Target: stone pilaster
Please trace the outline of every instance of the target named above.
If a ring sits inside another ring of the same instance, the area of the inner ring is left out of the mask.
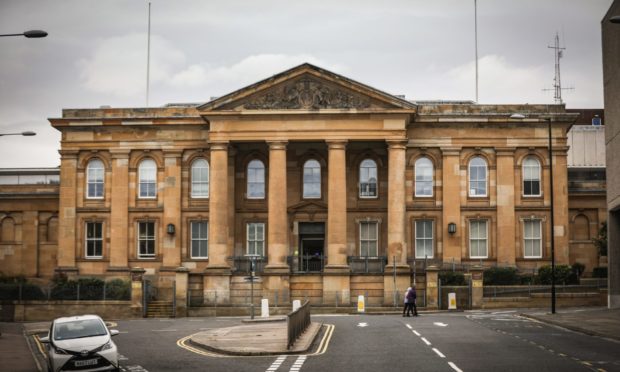
[[[184,267],[180,267],[176,269],[175,282],[175,294],[174,292],[176,309],[175,314],[176,317],[186,317],[187,315],[188,290],[189,278],[189,269]]]
[[[471,298],[472,309],[482,308],[483,302],[483,277],[484,267],[480,266],[475,266],[470,268],[471,282],[471,292],[472,300]]]
[[[269,143],[269,163],[268,216],[268,262],[265,268],[265,272],[288,274],[289,269],[286,260],[288,253],[288,240],[287,191],[286,152],[287,141],[274,141]]]
[[[215,270],[223,269],[230,272],[230,267],[227,262],[228,246],[228,157],[228,142],[222,143],[212,143],[210,149],[210,184],[209,207],[209,264],[207,270]]]
[[[553,172],[554,204],[553,202],[554,218],[553,235],[555,239],[555,257],[556,265],[569,265],[569,248],[568,225],[569,221],[568,214],[568,205],[567,148],[556,148],[554,145],[553,152]]]
[[[407,263],[407,246],[405,234],[405,174],[406,166],[405,162],[406,140],[398,141],[388,141],[388,227],[388,234],[387,239],[388,249],[387,253],[388,259],[387,270],[393,270],[395,265],[398,271],[404,270],[409,271]]]
[[[347,242],[346,227],[347,223],[346,186],[346,141],[340,140],[336,141],[327,141],[328,149],[328,213],[327,236],[327,259],[326,271],[340,271],[349,273],[350,269],[347,263]]]
[[[443,230],[442,234],[443,238],[443,262],[461,261],[461,237],[467,224],[462,224],[460,208],[461,206],[461,193],[467,191],[461,189],[460,162],[460,149],[456,148],[442,148],[443,164],[442,172],[443,176],[442,184],[443,186],[443,223],[441,227]],[[448,233],[448,223],[455,223],[457,227],[456,233],[452,234]]]
[[[144,268],[135,267],[130,269],[131,277],[131,308],[132,314],[136,317],[144,317],[143,310],[144,312],[143,301],[144,301],[143,294],[143,276],[146,271]]]
[[[129,150],[114,150],[111,153],[112,159],[111,211],[110,222],[110,266],[108,270],[129,270],[128,263],[128,228],[129,224],[128,220],[129,184]]]
[[[55,271],[70,273],[77,273],[76,260],[76,241],[78,241],[76,234],[76,211],[77,179],[77,159],[78,151],[73,151],[61,150],[60,186],[59,209],[59,223],[57,267]]]
[[[515,189],[514,148],[503,148],[497,150],[496,156],[497,162],[497,263],[501,265],[516,266],[516,261],[515,226],[518,226],[515,217]]]
[[[426,309],[438,309],[439,307],[438,277],[439,269],[437,266],[429,266],[426,270]]]
[[[181,221],[181,161],[182,151],[168,151],[164,153],[164,162],[165,166],[164,173],[164,179],[163,202],[164,211],[162,220],[164,233],[162,238],[163,258],[163,267],[174,268],[179,267],[181,263],[181,238],[184,230]],[[174,225],[175,234],[168,234],[168,225]]]

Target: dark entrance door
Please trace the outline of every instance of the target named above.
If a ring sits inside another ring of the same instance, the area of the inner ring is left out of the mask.
[[[300,249],[299,262],[299,271],[306,272],[321,272],[323,269],[324,259],[325,223],[305,223],[299,223],[299,245]]]

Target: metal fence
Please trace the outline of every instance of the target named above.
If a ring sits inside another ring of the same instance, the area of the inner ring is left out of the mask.
[[[299,336],[304,332],[311,322],[310,313],[310,305],[308,301],[305,301],[303,305],[299,308],[287,314],[287,349],[290,349]]]
[[[351,272],[355,274],[364,273],[371,273],[380,274],[384,273],[387,262],[387,257],[385,256],[374,257],[362,256],[348,256],[347,261],[351,269]]]
[[[70,281],[59,284],[39,285],[25,282],[15,283],[0,283],[0,300],[13,301],[56,301],[61,300],[84,301],[95,301],[118,300],[127,301],[131,299],[131,286],[130,281],[118,280],[102,281],[96,283],[80,281]]]
[[[234,273],[244,273],[249,274],[252,270],[252,261],[254,260],[255,263],[254,270],[257,273],[262,273],[267,263],[267,257],[261,257],[253,258],[246,256],[233,256],[228,259],[232,261],[232,269]]]
[[[535,285],[513,286],[487,286],[489,285],[483,287],[483,296],[492,298],[499,297],[530,297],[534,294],[551,294],[551,285]],[[556,293],[592,293],[599,292],[600,286],[596,284],[592,285],[556,285]]]

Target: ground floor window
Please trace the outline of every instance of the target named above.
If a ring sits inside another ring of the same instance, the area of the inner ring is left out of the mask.
[[[85,250],[86,258],[102,258],[103,254],[103,223],[99,222],[86,222],[86,245]]]
[[[264,223],[247,223],[247,254],[249,255],[264,256],[265,227]]]
[[[487,220],[471,220],[469,226],[470,224],[470,234],[469,238],[470,244],[470,258],[488,258],[488,241]]]
[[[524,220],[524,258],[542,258],[542,235],[541,220],[537,219]]]
[[[415,255],[417,259],[433,258],[433,220],[415,220]]]
[[[155,222],[147,221],[143,222],[138,222],[138,258],[151,258],[155,256]]]
[[[192,221],[191,224],[191,258],[208,258],[208,222],[204,221]]]
[[[367,257],[378,257],[378,222],[360,222],[360,256]]]

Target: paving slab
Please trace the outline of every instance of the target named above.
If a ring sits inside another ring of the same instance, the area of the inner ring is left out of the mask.
[[[0,362],[1,360],[0,370],[16,372],[26,372],[39,371],[39,367],[36,364],[24,333],[24,329],[22,323],[16,323],[2,322],[0,325]]]
[[[530,318],[543,322],[559,326],[574,331],[586,334],[614,339],[620,341],[620,309],[595,308],[597,309],[572,309],[556,311],[556,314],[547,313],[531,312],[522,313],[521,315]]]

